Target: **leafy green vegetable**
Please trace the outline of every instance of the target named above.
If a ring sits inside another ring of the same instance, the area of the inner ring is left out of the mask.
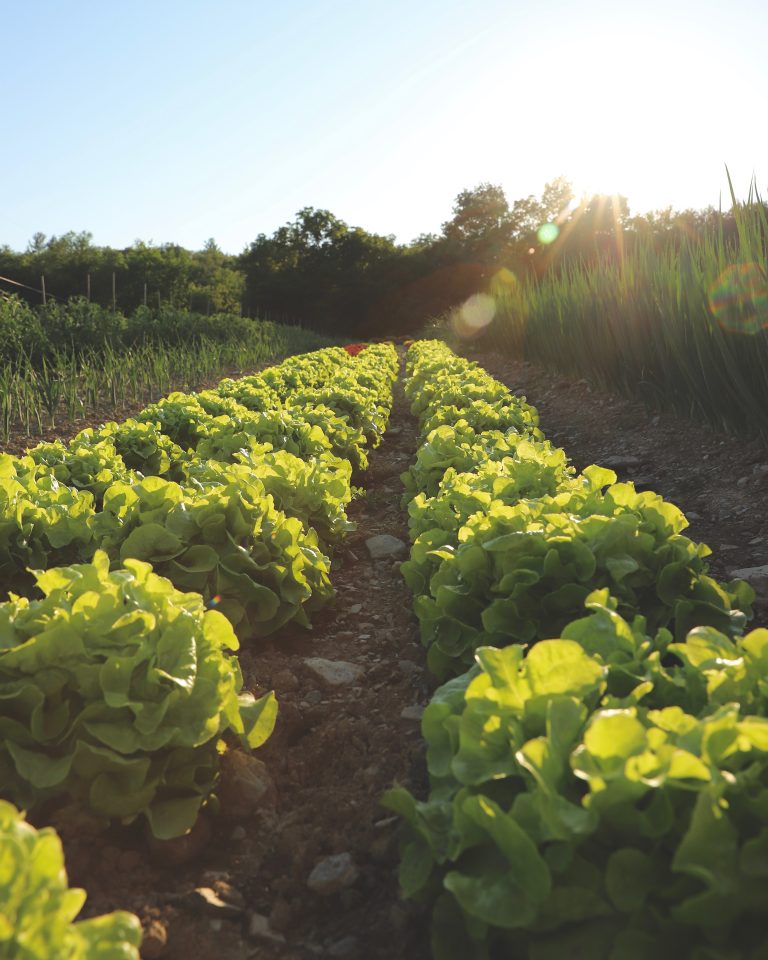
[[[229,622],[217,611],[206,611],[200,595],[179,592],[146,563],[126,559],[123,568],[110,571],[106,554],[97,551],[93,563],[53,569],[36,575],[43,600],[16,599],[0,605],[0,781],[5,798],[31,809],[50,799],[73,799],[99,816],[127,821],[143,814],[157,837],[177,836],[189,829],[217,783],[219,738],[230,730],[247,747],[257,747],[270,735],[277,711],[273,693],[256,700],[242,691],[242,677],[236,660],[228,654],[239,646]]]
[[[34,581],[27,568],[40,568],[57,563],[66,563],[86,558],[92,551],[92,535],[90,521],[94,514],[93,495],[62,484],[50,473],[37,476],[37,466],[31,458],[16,458],[3,453],[0,457],[0,575],[3,585],[3,595],[10,591],[28,592],[34,588]]]
[[[36,465],[35,475],[39,478],[49,474],[62,484],[91,492],[97,507],[101,504],[103,493],[110,484],[117,481],[130,482],[134,477],[118,453],[111,439],[105,438],[96,443],[82,443],[76,438],[66,445],[60,441],[39,444],[28,451],[28,455]]]
[[[597,960],[614,960],[634,943],[669,957],[683,949],[692,957],[728,941],[733,956],[747,960],[763,939],[760,925],[768,881],[768,690],[762,677],[768,630],[757,630],[736,641],[707,627],[692,631],[683,643],[672,643],[666,630],[650,638],[640,617],[630,626],[616,611],[617,601],[601,590],[588,598],[591,614],[567,627],[561,639],[540,641],[526,653],[521,646],[478,649],[475,670],[440,689],[422,717],[431,783],[430,801],[420,804],[399,788],[385,802],[406,820],[402,882],[410,897],[446,890],[464,924],[459,936],[472,945],[466,955],[554,956],[556,948],[568,955],[577,929]],[[436,931],[437,958],[453,956],[442,935]],[[437,906],[434,924],[444,924],[445,906]],[[743,694],[745,707],[727,699],[735,692]],[[697,664],[706,664],[706,676],[693,677]]]
[[[114,484],[104,496],[104,511],[94,522],[100,543],[114,559],[134,558],[150,562],[158,573],[169,578],[178,589],[197,591],[246,634],[263,637],[291,620],[309,628],[308,613],[329,601],[334,594],[329,579],[330,560],[321,552],[316,531],[303,529],[300,520],[277,511],[262,482],[245,467],[211,468],[202,474],[206,481],[184,486],[152,476],[132,485]]]
[[[52,829],[35,830],[11,804],[0,800],[0,959],[5,960],[119,960],[139,960],[138,948],[141,941],[141,927],[137,917],[122,911],[84,921],[74,922],[86,898],[85,891],[68,887],[61,841]]]
[[[592,466],[574,479],[563,453],[541,442],[535,411],[442,344],[422,341],[408,351],[406,393],[420,419],[424,443],[404,480],[414,544],[402,571],[412,590],[431,669],[444,676],[476,664],[438,689],[422,716],[430,783],[429,799],[419,802],[401,787],[389,792],[384,803],[404,819],[400,881],[405,895],[433,903],[432,951],[436,960],[487,960],[491,958],[617,960],[758,960],[766,957],[763,916],[768,876],[768,630],[741,635],[755,595],[745,583],[718,584],[707,573],[708,548],[686,539],[684,514],[652,493],[637,493],[631,484],[617,484],[613,472]],[[571,621],[584,603],[589,615]]]
[[[186,460],[187,454],[167,436],[162,432],[158,424],[129,419],[119,424],[110,421],[95,431],[90,428],[80,432],[71,443],[99,446],[105,439],[112,443],[116,451],[128,468],[145,476],[162,476],[168,479],[177,479],[179,474],[179,464]]]

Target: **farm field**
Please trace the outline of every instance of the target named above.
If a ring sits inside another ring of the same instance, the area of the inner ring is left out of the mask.
[[[93,822],[68,810],[51,818],[63,837],[70,883],[89,892],[84,917],[120,909],[139,915],[146,933],[142,956],[290,959],[309,957],[427,957],[429,920],[424,907],[400,898],[397,884],[398,822],[380,801],[394,782],[419,797],[426,797],[425,749],[418,720],[438,682],[427,669],[409,592],[399,572],[402,551],[375,561],[365,541],[382,533],[408,541],[407,513],[401,506],[402,474],[413,461],[417,446],[417,425],[398,384],[387,431],[353,481],[366,491],[349,505],[347,515],[358,526],[334,549],[331,576],[337,599],[312,615],[311,632],[289,623],[256,644],[244,642],[239,653],[245,688],[258,699],[274,689],[280,707],[275,730],[246,769],[224,762],[220,790],[221,814],[205,813],[190,836],[175,840],[150,840],[140,823],[95,834]],[[544,434],[567,451],[578,470],[593,462],[613,467],[622,479],[632,479],[694,514],[688,534],[713,545],[712,572],[727,580],[732,568],[764,564],[768,532],[762,509],[768,477],[768,450],[758,442],[748,445],[674,417],[653,418],[639,403],[594,392],[585,382],[572,383],[536,367],[481,354],[474,357],[493,375],[538,408]],[[765,621],[764,595],[758,595],[752,627]],[[335,678],[314,657],[343,667]]]

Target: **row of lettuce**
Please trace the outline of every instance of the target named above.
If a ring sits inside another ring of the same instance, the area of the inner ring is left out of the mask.
[[[432,905],[432,950],[438,960],[588,958],[592,960],[765,960],[765,909],[768,898],[768,629],[743,634],[755,595],[743,582],[717,583],[707,572],[708,547],[684,537],[685,515],[652,492],[638,493],[609,470],[593,466],[576,476],[564,453],[542,437],[536,411],[480,369],[436,342],[418,342],[408,353],[406,391],[421,422],[422,442],[416,460],[404,478],[413,544],[404,567],[431,667],[444,681],[425,710],[421,729],[427,742],[429,796],[422,803],[401,787],[390,791],[385,802],[404,818],[400,880],[405,895]]]
[[[0,957],[132,958],[141,933],[137,920],[124,912],[73,925],[85,895],[67,888],[59,839],[49,828],[38,832],[18,814],[18,806],[42,817],[62,804],[72,805],[105,822],[143,819],[160,840],[184,834],[215,794],[222,751],[260,746],[272,733],[278,709],[273,692],[258,699],[246,692],[235,652],[240,643],[266,636],[289,623],[308,627],[310,614],[333,597],[329,574],[333,549],[351,527],[345,512],[353,494],[352,473],[367,466],[367,450],[379,443],[388,420],[398,361],[393,347],[380,344],[354,356],[339,347],[291,358],[257,375],[221,382],[215,390],[169,396],[127,421],[84,430],[68,443],[42,443],[22,457],[0,456],[0,567],[7,598],[0,605],[0,823]]]

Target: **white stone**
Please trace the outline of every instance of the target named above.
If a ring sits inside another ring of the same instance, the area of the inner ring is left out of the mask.
[[[408,547],[406,543],[400,539],[387,534],[382,534],[369,538],[365,541],[369,554],[373,560],[394,559],[401,556],[406,556],[408,552]]]
[[[345,661],[334,661],[316,657],[304,659],[305,666],[323,681],[333,686],[338,686],[350,684],[360,680],[364,675],[364,669],[358,665]]]

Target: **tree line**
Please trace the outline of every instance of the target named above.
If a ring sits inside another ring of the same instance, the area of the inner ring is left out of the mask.
[[[139,241],[125,249],[95,246],[90,232],[70,232],[58,237],[36,233],[23,253],[0,246],[0,296],[16,293],[31,304],[80,298],[127,314],[141,307],[160,309],[164,306],[203,314],[236,313],[299,323],[326,333],[361,337],[412,332],[477,291],[481,291],[502,267],[518,275],[555,270],[570,260],[614,256],[639,237],[681,242],[693,233],[714,229],[730,234],[735,231],[732,215],[713,210],[662,211],[631,217],[626,198],[603,196],[576,199],[570,184],[563,176],[546,184],[540,197],[530,196],[509,202],[501,186],[485,183],[457,194],[450,217],[436,234],[424,234],[408,244],[346,224],[329,211],[306,207],[270,236],[262,233],[238,255],[225,255],[211,238],[199,252],[175,244],[153,245]]]

